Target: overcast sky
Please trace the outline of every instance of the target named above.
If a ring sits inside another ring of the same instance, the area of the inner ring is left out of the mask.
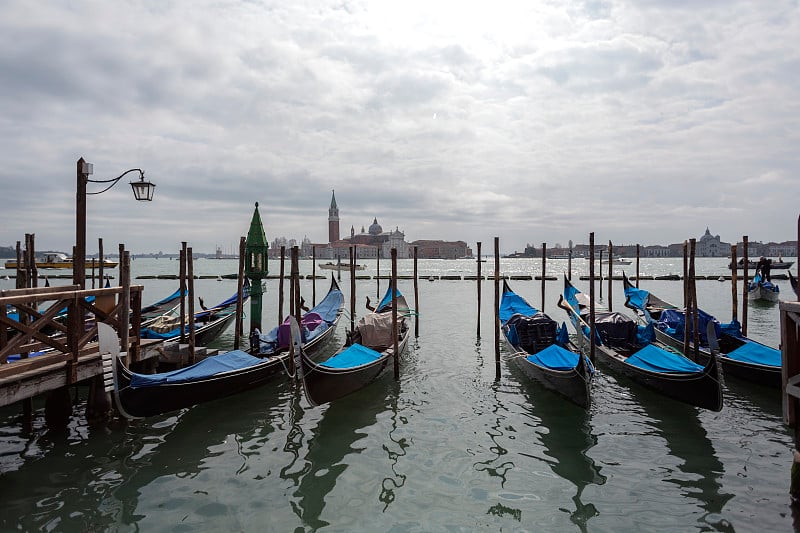
[[[88,197],[88,251],[103,237],[107,252],[123,241],[132,252],[177,251],[184,240],[198,252],[237,247],[258,200],[268,239],[279,236],[325,242],[331,190],[335,188],[343,236],[377,219],[385,230],[400,227],[408,239],[483,241],[485,251],[499,235],[503,252],[522,250],[526,244],[586,243],[592,230],[598,242],[664,244],[701,236],[707,227],[727,242],[796,239],[800,193],[800,8],[797,1],[673,0],[597,1],[259,1],[53,1],[3,0],[0,4],[0,245],[11,245],[35,232],[37,249],[71,250],[75,237],[75,162],[82,156],[94,164],[94,179],[110,179],[131,168],[142,168],[157,187],[153,203],[134,202],[129,185],[133,173],[105,194]]]

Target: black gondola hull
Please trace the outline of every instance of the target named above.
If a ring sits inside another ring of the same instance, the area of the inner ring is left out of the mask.
[[[553,370],[535,364],[527,359],[525,354],[512,345],[506,337],[506,345],[510,350],[515,352],[510,361],[524,374],[530,379],[566,398],[581,407],[588,409],[591,403],[590,386],[591,374],[582,354],[579,364],[573,369],[565,371]],[[573,345],[574,351],[581,353]]]
[[[382,356],[371,363],[354,368],[337,369],[323,366],[312,361],[303,351],[299,359],[302,366],[303,382],[307,398],[312,405],[319,405],[330,402],[350,394],[365,387],[382,376],[388,369],[393,367],[393,355],[389,352],[382,352]],[[402,337],[399,341],[398,346],[400,355],[404,353],[410,334],[410,329],[406,327],[402,331]]]
[[[130,387],[130,372],[119,361],[116,366],[117,386],[117,399],[124,414],[134,417],[146,417],[158,415],[181,409],[241,392],[261,386],[278,373],[283,373],[285,363],[278,358],[272,358],[254,366],[217,375],[205,379],[184,383],[164,384],[135,388]]]

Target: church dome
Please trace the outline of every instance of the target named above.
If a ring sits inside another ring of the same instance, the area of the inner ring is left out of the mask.
[[[377,219],[378,218],[374,218],[374,222],[370,225],[369,230],[369,234],[372,235],[378,235],[382,233],[383,232],[382,227],[378,224]]]

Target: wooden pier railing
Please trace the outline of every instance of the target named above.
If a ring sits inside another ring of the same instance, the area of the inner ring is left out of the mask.
[[[97,337],[97,320],[109,324],[118,332],[132,330],[128,337],[128,352],[129,362],[137,361],[140,354],[141,299],[143,286],[139,285],[131,286],[128,293],[123,286],[97,289],[79,290],[77,285],[20,289],[0,291],[0,380],[57,363],[66,362],[66,383],[71,384],[77,381],[76,367],[80,356],[91,351],[89,346]],[[9,316],[9,307],[19,314],[18,321]],[[9,364],[8,357],[17,354],[21,355],[19,360]],[[124,320],[130,308],[130,321]],[[86,300],[90,297],[95,297],[91,302]]]

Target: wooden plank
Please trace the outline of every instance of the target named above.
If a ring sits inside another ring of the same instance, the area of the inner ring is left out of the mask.
[[[33,295],[37,296],[48,295],[53,293],[57,293],[65,291],[74,291],[80,288],[76,285],[65,285],[67,286],[62,286],[40,287],[34,288],[14,289],[0,290],[0,298],[6,297],[29,296]]]
[[[122,292],[122,287],[115,287],[80,290],[64,290],[64,286],[59,286],[57,291],[44,294],[38,294],[32,291],[41,291],[45,289],[52,289],[55,287],[33,289],[11,289],[19,293],[13,296],[5,296],[1,293],[12,291],[0,291],[0,304],[7,304],[16,305],[16,302],[26,302],[32,299],[43,301],[62,299],[70,300],[74,298],[85,298],[91,296],[101,296],[118,294]],[[143,291],[143,285],[131,285],[130,291]],[[36,296],[46,296],[41,298],[36,298]]]

